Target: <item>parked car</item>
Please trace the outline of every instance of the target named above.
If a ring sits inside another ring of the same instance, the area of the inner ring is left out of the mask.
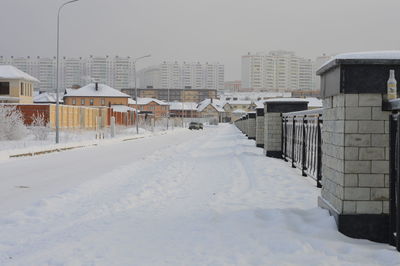
[[[195,130],[203,129],[203,125],[202,123],[194,122],[190,122],[189,127],[190,130],[196,129]]]

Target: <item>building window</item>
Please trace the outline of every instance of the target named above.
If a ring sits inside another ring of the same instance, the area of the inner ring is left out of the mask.
[[[23,84],[21,81],[20,88],[20,95],[24,95],[24,91]]]
[[[81,99],[81,105],[85,105],[85,99]]]
[[[103,99],[105,98],[101,99],[101,105],[105,105],[105,99]]]
[[[10,82],[0,82],[0,95],[8,95],[10,94],[9,83]]]
[[[94,100],[92,99],[90,99],[90,105],[93,105],[94,104]]]
[[[76,105],[76,99],[72,99],[72,105]]]

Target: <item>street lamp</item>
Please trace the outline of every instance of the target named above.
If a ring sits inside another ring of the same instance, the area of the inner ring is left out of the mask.
[[[137,88],[136,83],[137,79],[136,70],[136,62],[141,59],[149,57],[151,57],[151,55],[149,54],[144,56],[143,56],[133,59],[134,75],[134,81],[135,93],[136,111],[136,128],[137,134],[139,134],[139,130],[138,123],[139,120],[138,111],[137,92]]]
[[[59,39],[60,19],[60,15],[62,8],[68,4],[79,1],[80,0],[71,0],[67,2],[66,2],[60,6],[58,10],[57,21],[57,54],[56,73],[56,143],[59,143]]]

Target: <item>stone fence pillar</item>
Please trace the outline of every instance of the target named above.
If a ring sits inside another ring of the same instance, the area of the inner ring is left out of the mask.
[[[269,157],[282,158],[282,113],[300,111],[307,110],[308,106],[308,101],[300,99],[287,99],[284,98],[280,99],[274,99],[268,100],[264,102],[264,154]]]
[[[400,81],[400,60],[366,59],[361,59],[346,57],[346,59],[336,59],[321,68],[317,73],[321,78],[321,94],[324,103],[322,137],[322,190],[318,202],[319,206],[327,209],[335,218],[339,231],[348,236],[356,238],[365,238],[373,241],[388,242],[388,230],[389,162],[389,112],[382,111],[383,96],[386,92],[387,83],[390,68],[396,70],[396,79]]]
[[[248,115],[248,121],[247,119],[248,127],[248,139],[252,139],[255,140],[256,136],[256,113],[254,112],[249,112]]]
[[[248,122],[249,116],[247,113],[244,118],[244,126],[243,124],[244,129],[244,133],[248,138]]]
[[[256,146],[262,148],[264,148],[264,107],[260,107],[256,108]]]

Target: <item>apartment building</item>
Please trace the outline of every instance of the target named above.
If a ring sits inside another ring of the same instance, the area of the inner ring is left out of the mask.
[[[150,67],[142,70],[139,75],[140,83],[140,88],[181,89],[204,89],[223,90],[224,84],[224,66],[218,63],[208,63],[202,64],[198,62],[184,62],[181,64],[177,62],[163,62],[159,65]]]
[[[242,91],[285,91],[308,90],[313,90],[315,84],[314,63],[310,60],[296,56],[294,52],[291,52],[279,50],[280,51],[272,51],[267,54],[261,53],[242,55]]]
[[[59,66],[60,72],[59,87],[63,90],[77,85],[82,87],[91,82],[100,82],[118,89],[127,88],[133,86],[134,74],[134,67],[133,60],[129,57],[121,57],[117,56],[113,57],[105,56],[90,56],[86,58],[78,57],[79,58],[60,57]],[[57,64],[56,57],[16,57],[12,56],[8,58],[0,56],[0,65],[12,65],[33,76],[37,77],[41,81],[35,85],[35,89],[39,89],[42,91],[54,91],[56,87],[56,66]]]

